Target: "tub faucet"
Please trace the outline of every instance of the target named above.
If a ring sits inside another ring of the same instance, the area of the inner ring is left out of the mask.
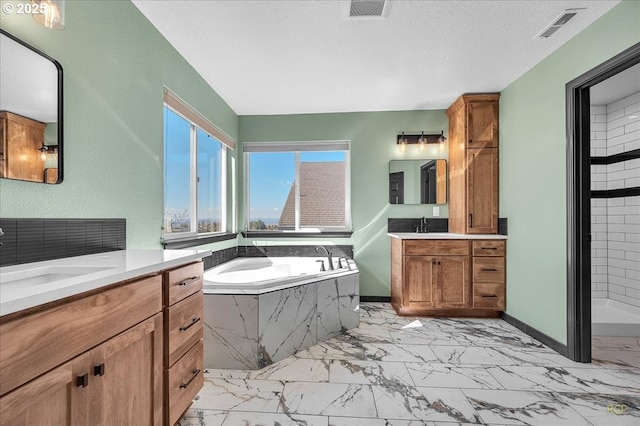
[[[326,247],[322,246],[316,246],[314,250],[317,252],[321,249],[323,249],[325,252],[326,253],[328,262],[329,270],[334,270],[334,268],[332,258],[332,254]]]

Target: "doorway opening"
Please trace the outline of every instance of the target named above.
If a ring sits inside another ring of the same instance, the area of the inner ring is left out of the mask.
[[[591,139],[591,89],[600,83],[640,63],[640,42],[570,82],[566,86],[567,130],[567,296],[567,357],[578,362],[591,362],[592,354],[592,244],[594,235],[591,228],[592,213],[592,199],[601,199],[606,197],[617,198],[628,195],[640,195],[640,187],[617,188],[623,192],[612,192],[608,189],[592,191],[591,167],[601,161],[609,161],[622,162],[627,160],[619,157],[612,160],[609,155],[594,155],[594,158],[606,157],[592,162]]]

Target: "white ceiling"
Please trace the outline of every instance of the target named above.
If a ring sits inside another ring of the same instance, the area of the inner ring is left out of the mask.
[[[231,107],[238,115],[438,109],[446,108],[462,93],[500,91],[619,2],[618,1],[564,0],[537,1],[475,0],[454,1],[408,0],[388,2],[387,18],[349,18],[349,1],[303,0],[199,0],[132,0],[135,5]],[[586,8],[548,39],[534,39],[535,35],[568,8]]]

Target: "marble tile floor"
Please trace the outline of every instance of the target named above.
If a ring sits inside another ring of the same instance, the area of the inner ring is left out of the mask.
[[[593,337],[593,362],[589,364],[574,363],[499,319],[420,318],[398,317],[387,303],[365,303],[360,305],[360,326],[260,370],[208,370],[205,375],[205,384],[191,408],[179,422],[179,426],[285,426],[289,425],[336,426],[501,425],[640,425],[640,338]]]

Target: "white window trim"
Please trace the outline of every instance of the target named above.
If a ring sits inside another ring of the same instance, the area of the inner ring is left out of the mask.
[[[295,152],[295,182],[299,182],[300,152],[317,151],[343,151],[345,155],[345,226],[327,226],[315,228],[309,227],[300,227],[300,202],[295,202],[295,230],[269,231],[249,231],[253,232],[273,232],[296,234],[294,233],[352,232],[351,209],[351,181],[350,140],[330,140],[328,141],[301,141],[279,142],[247,142],[243,143],[245,185],[244,192],[244,207],[245,212],[244,229],[248,231],[250,219],[250,204],[249,200],[250,178],[250,165],[249,154],[253,152]],[[300,200],[300,186],[296,184],[295,193],[296,200]]]
[[[164,233],[164,218],[163,224],[162,241],[168,241],[195,239],[199,237],[222,235],[227,233],[227,168],[227,149],[230,146],[204,128],[195,123],[188,117],[184,114],[165,101],[162,108],[167,108],[190,124],[190,186],[189,190],[190,194],[190,222],[191,228],[190,232],[172,233]],[[198,233],[197,198],[197,129],[201,130],[217,141],[221,144],[221,177],[220,181],[221,205],[220,231],[216,232]],[[165,214],[166,202],[163,190],[163,219]],[[193,114],[199,114],[193,110]],[[163,186],[165,177],[163,175]],[[165,88],[165,97],[167,92]]]

